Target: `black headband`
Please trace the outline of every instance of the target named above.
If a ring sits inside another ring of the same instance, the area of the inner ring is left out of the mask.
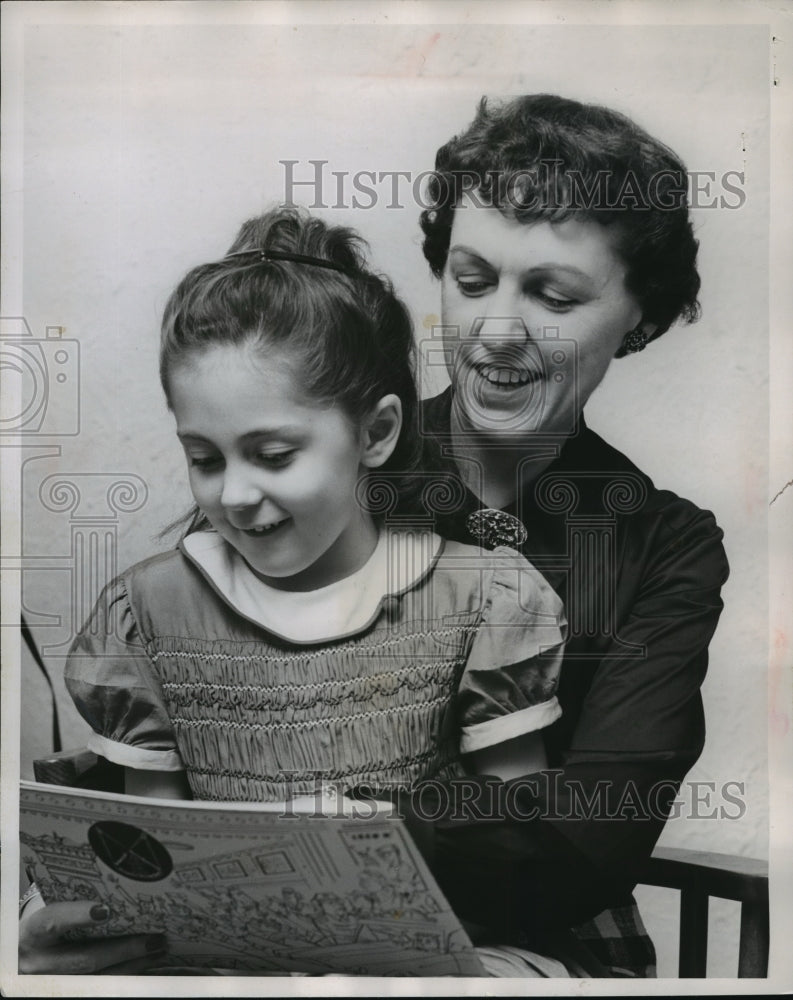
[[[252,249],[233,252],[228,254],[223,260],[228,260],[238,257],[251,257],[252,262],[268,263],[274,261],[284,261],[310,265],[336,271],[343,274],[350,275],[350,270],[342,265],[327,259],[310,256],[297,253],[267,249]]]

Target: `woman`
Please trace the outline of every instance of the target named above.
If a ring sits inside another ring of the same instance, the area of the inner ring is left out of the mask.
[[[722,608],[719,592],[729,573],[721,533],[711,513],[654,485],[636,466],[587,427],[582,409],[614,358],[642,350],[678,320],[693,321],[698,314],[697,244],[688,218],[685,168],[676,155],[619,113],[545,94],[494,104],[483,100],[471,127],[438,150],[431,205],[421,214],[425,257],[441,283],[444,349],[452,386],[422,406],[428,466],[444,474],[446,490],[435,524],[444,537],[514,545],[542,571],[566,604],[570,632],[560,680],[561,718],[544,732],[550,771],[533,783],[517,780],[504,822],[447,821],[436,828],[436,864],[443,886],[459,914],[538,946],[544,934],[572,928],[612,974],[653,975],[654,954],[630,895],[638,868],[654,848],[678,786],[702,750],[705,730],[699,689],[707,668],[707,648]]]

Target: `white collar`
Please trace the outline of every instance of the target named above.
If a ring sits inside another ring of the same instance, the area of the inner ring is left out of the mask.
[[[186,536],[180,543],[180,550],[201,572],[219,596],[239,614],[277,636],[293,643],[314,643],[345,638],[364,630],[377,615],[384,598],[396,596],[412,588],[431,571],[443,547],[443,540],[432,531],[415,529],[410,531],[382,530],[374,551],[365,564],[352,575],[320,589],[304,592],[285,591],[270,586],[256,576],[238,552],[214,531],[199,531]]]

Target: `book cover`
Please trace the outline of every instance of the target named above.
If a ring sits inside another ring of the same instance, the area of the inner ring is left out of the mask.
[[[144,932],[165,932],[173,962],[188,969],[214,968],[238,974],[288,972],[401,976],[484,975],[469,938],[441,892],[403,822],[392,810],[367,802],[348,815],[349,805],[327,799],[274,804],[183,802],[78,790],[23,781],[20,793],[21,859],[47,902],[85,898],[105,901],[112,915],[100,933],[110,935]]]

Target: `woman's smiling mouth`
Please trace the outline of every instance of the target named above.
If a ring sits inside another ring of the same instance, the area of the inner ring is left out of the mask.
[[[503,388],[522,387],[534,381],[538,381],[541,376],[540,372],[526,369],[510,367],[491,363],[483,363],[473,365],[474,370],[491,385]]]

